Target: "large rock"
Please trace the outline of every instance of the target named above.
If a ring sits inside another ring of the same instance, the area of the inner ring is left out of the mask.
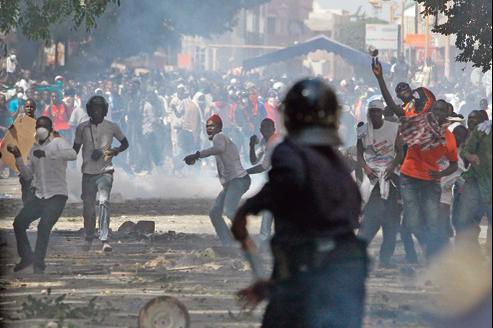
[[[153,221],[139,221],[136,225],[135,229],[137,233],[146,234],[151,234],[155,233],[155,222]]]
[[[125,221],[118,229],[118,232],[121,233],[125,233],[127,234],[134,233],[136,230],[137,225],[133,222],[129,221]]]

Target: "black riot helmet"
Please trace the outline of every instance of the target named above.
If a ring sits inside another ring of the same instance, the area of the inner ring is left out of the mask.
[[[294,133],[307,128],[314,127],[337,130],[339,124],[340,108],[335,92],[324,82],[319,79],[306,79],[298,82],[291,88],[285,97],[281,109],[283,113],[285,126],[289,133]]]
[[[104,97],[100,95],[95,95],[90,98],[86,104],[86,109],[89,116],[90,117],[92,117],[92,110],[97,106],[99,106],[103,107],[104,111],[104,115],[105,117],[108,113],[108,109],[109,107],[108,103]]]

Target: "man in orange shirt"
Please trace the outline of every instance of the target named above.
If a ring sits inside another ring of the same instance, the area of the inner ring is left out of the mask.
[[[434,120],[440,126],[441,142],[425,147],[421,144],[417,143],[409,145],[405,159],[401,167],[400,185],[403,204],[405,223],[406,227],[419,238],[426,248],[427,257],[429,258],[436,254],[446,243],[448,239],[448,222],[440,222],[439,207],[441,195],[440,179],[456,172],[458,165],[458,151],[454,135],[447,129],[446,122],[449,114],[448,103],[442,100],[435,103],[429,115],[429,120]],[[446,158],[449,162],[449,166],[441,172],[438,163],[441,158]],[[404,133],[401,133],[408,144],[410,143],[405,137]]]
[[[70,140],[71,135],[70,132],[70,126],[69,122],[71,114],[65,104],[60,98],[58,92],[51,92],[51,99],[52,103],[46,107],[43,116],[46,116],[53,120],[53,124],[54,130],[67,139]]]
[[[372,69],[377,80],[382,94],[387,105],[398,117],[409,117],[421,113],[426,113],[431,109],[436,99],[431,91],[422,87],[412,90],[408,83],[404,81],[398,83],[395,90],[398,98],[403,102],[403,107],[396,104],[388,89],[384,79],[382,66],[377,57],[372,63]]]

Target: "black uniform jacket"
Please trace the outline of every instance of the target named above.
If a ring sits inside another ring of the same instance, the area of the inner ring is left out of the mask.
[[[284,142],[277,146],[272,156],[272,168],[269,174],[269,180],[260,192],[245,203],[243,207],[248,213],[257,214],[263,210],[270,210],[275,217],[276,231],[275,239],[306,239],[343,236],[352,233],[359,226],[359,216],[361,212],[361,196],[359,190],[339,152],[330,146],[308,146],[297,143],[288,138]]]

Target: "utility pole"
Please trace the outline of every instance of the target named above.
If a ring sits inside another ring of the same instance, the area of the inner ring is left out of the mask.
[[[405,21],[406,0],[402,0],[402,4],[401,21],[401,40],[400,38],[401,46],[401,51],[403,55],[405,52],[405,38],[406,34]]]

